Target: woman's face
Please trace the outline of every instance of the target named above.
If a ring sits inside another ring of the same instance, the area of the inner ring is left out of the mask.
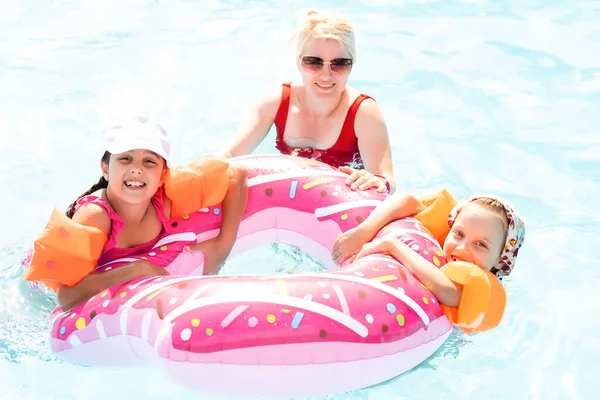
[[[344,48],[339,41],[332,39],[324,39],[314,38],[309,40],[306,44],[300,58],[299,65],[302,75],[302,80],[306,91],[312,95],[319,98],[324,98],[340,96],[346,86],[349,74],[352,68],[352,61]]]

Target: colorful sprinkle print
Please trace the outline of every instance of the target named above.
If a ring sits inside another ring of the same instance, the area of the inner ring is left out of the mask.
[[[345,342],[350,350],[343,355],[350,360],[354,357],[380,357],[393,353],[390,346],[413,349],[449,334],[451,327],[431,293],[391,256],[382,254],[371,255],[335,271],[273,276],[187,276],[202,265],[203,259],[194,252],[182,253],[184,247],[214,237],[220,226],[222,209],[214,206],[173,220],[166,227],[167,235],[137,257],[176,272],[168,276],[144,277],[109,288],[67,313],[56,310],[51,317],[51,345],[56,354],[75,347],[85,352],[87,344],[115,336],[136,337],[148,343],[161,357],[209,364],[218,360],[225,348],[232,360],[238,350],[257,355],[260,350],[276,344],[291,365],[301,357],[287,351],[287,345],[302,344],[306,352],[302,357],[324,363],[335,363],[339,352],[322,350]],[[248,178],[249,194],[248,203],[238,242],[250,248],[264,243],[276,224],[277,237],[284,238],[291,232],[291,240],[311,239],[297,245],[301,248],[327,248],[340,233],[358,226],[387,195],[370,192],[351,191],[345,184],[345,175],[318,162],[299,165],[295,158],[264,156],[255,156],[231,162],[253,161]],[[408,218],[390,224],[377,234],[397,236],[438,268],[446,262],[439,247],[417,220]],[[104,270],[120,267],[130,260],[101,266]],[[94,364],[94,352],[89,350],[90,364]],[[282,363],[276,354],[272,363]],[[369,345],[358,350],[358,345]],[[264,363],[272,362],[265,356]]]

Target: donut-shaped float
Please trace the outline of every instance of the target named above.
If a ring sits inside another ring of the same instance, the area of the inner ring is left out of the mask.
[[[278,242],[294,245],[331,268],[329,272],[265,276],[199,276],[203,269],[203,254],[183,251],[184,246],[217,236],[220,224],[220,206],[211,207],[171,220],[172,231],[149,252],[100,266],[97,270],[107,270],[137,259],[147,259],[157,265],[166,265],[172,276],[139,278],[108,289],[69,311],[55,310],[50,321],[50,341],[53,352],[61,359],[83,365],[132,365],[157,361],[175,381],[203,392],[227,396],[264,397],[316,396],[355,390],[386,381],[416,366],[434,353],[450,334],[452,326],[434,296],[395,259],[383,254],[370,255],[340,269],[331,262],[331,246],[340,233],[358,225],[388,195],[369,192],[352,191],[345,183],[346,175],[322,163],[297,157],[278,156],[248,156],[229,159],[232,165],[244,165],[248,170],[248,204],[232,254],[238,254],[257,246]],[[412,217],[390,223],[376,236],[395,235],[437,266],[447,263],[438,244],[420,222]]]

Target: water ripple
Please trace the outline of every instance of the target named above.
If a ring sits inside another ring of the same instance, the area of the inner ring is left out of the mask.
[[[156,115],[171,132],[174,162],[183,163],[203,152],[213,152],[234,135],[246,110],[260,96],[283,81],[299,79],[291,37],[302,13],[314,6],[347,14],[356,25],[358,56],[349,83],[374,97],[387,120],[399,186],[423,194],[446,187],[458,198],[481,190],[506,196],[516,204],[528,223],[527,239],[513,275],[506,282],[510,302],[501,327],[483,335],[467,336],[456,330],[438,352],[420,366],[384,384],[343,395],[325,397],[339,399],[524,398],[593,398],[593,368],[600,354],[594,334],[599,328],[595,285],[599,277],[596,252],[600,222],[597,201],[600,196],[600,33],[597,28],[600,8],[597,1],[544,1],[386,0],[335,2],[288,1],[58,0],[51,2],[0,0],[0,185],[0,223],[0,386],[7,398],[27,398],[45,395],[51,398],[183,398],[193,394],[173,385],[158,370],[94,370],[58,362],[47,347],[46,322],[57,301],[48,290],[31,290],[23,280],[20,259],[55,207],[63,209],[98,178],[98,161],[102,151],[99,134],[115,115],[142,111]],[[251,273],[284,273],[299,269],[318,271],[322,266],[286,245],[249,251],[247,261],[233,260],[225,266],[225,273],[245,273],[248,263],[256,266]],[[273,153],[273,131],[256,153]],[[30,384],[45,375],[45,388]],[[102,385],[103,391],[89,391]]]

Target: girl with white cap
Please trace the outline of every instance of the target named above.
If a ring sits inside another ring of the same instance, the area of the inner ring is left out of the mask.
[[[102,174],[101,179],[69,206],[66,215],[76,223],[98,229],[106,234],[107,240],[103,247],[98,261],[98,265],[150,250],[156,242],[170,232],[171,201],[164,194],[163,185],[170,165],[170,144],[166,130],[158,123],[147,117],[133,117],[112,126],[107,132],[104,153],[100,163]],[[223,178],[231,180],[222,204],[223,212],[220,234],[215,238],[188,247],[193,251],[201,250],[205,256],[205,273],[214,274],[229,255],[234,243],[247,200],[247,189],[246,170],[242,168],[231,168]],[[55,287],[59,304],[64,309],[68,309],[88,299],[95,294],[118,283],[145,276],[169,275],[165,268],[140,260],[106,272],[90,273],[73,286],[61,285]]]

